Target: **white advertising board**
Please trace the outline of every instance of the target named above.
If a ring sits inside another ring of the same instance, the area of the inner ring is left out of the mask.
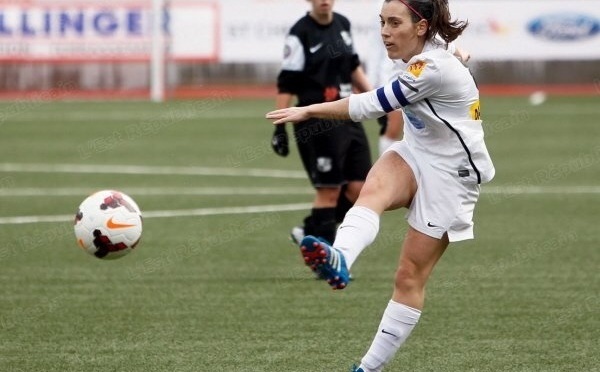
[[[149,60],[151,47],[151,14],[152,0],[107,0],[103,1],[77,0],[0,0],[0,60],[58,61],[99,60]],[[476,60],[555,60],[600,59],[600,0],[451,0],[450,4],[453,15],[460,19],[467,19],[470,25],[456,43],[470,52]],[[165,13],[164,29],[167,35],[169,58],[174,60],[211,61],[230,63],[247,63],[280,62],[282,55],[284,37],[291,26],[310,9],[310,1],[299,0],[169,0]],[[334,9],[351,20],[356,49],[363,59],[379,41],[378,14],[383,0],[337,0]]]
[[[463,0],[451,2],[452,14],[461,19],[468,19],[470,25],[457,42],[470,51],[476,58],[486,60],[559,60],[600,59],[600,0],[561,1],[553,0],[514,0],[492,1]]]
[[[149,60],[152,42],[152,0],[97,1],[81,0],[0,0],[0,60],[9,61],[41,61],[64,62],[122,60]],[[213,1],[173,0],[169,7],[165,7],[162,28],[168,41],[168,48],[173,59],[218,60],[218,3]]]
[[[471,52],[474,58],[484,60],[600,59],[600,0],[455,0],[450,2],[451,12],[455,18],[469,20],[470,26],[456,43]],[[291,25],[309,9],[310,2],[297,0],[258,0],[238,2],[222,0],[221,47],[220,60],[227,62],[273,62],[281,59],[284,36]],[[372,44],[378,40],[378,13],[383,0],[340,0],[335,3],[335,10],[347,16],[352,21],[354,38],[359,54],[369,53]]]

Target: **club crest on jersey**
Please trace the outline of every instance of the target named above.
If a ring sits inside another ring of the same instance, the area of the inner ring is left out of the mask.
[[[324,100],[327,102],[338,100],[339,90],[337,87],[331,86],[325,88],[323,93],[324,97]]]
[[[426,67],[426,63],[423,61],[418,61],[413,63],[408,66],[407,71],[411,73],[414,76],[418,78]]]

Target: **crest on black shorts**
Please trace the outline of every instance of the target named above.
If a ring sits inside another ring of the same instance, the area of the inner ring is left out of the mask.
[[[332,167],[332,159],[327,157],[320,157],[318,158],[317,159],[317,167],[318,171],[323,173],[331,171]]]

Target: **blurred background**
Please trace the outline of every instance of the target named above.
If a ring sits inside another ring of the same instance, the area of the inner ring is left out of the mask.
[[[50,93],[82,97],[149,97],[153,88],[155,100],[198,97],[206,93],[207,87],[224,86],[234,94],[271,96],[282,56],[284,36],[291,24],[308,9],[308,2],[300,0],[163,0],[92,1],[86,0],[0,0],[0,97],[12,98],[36,91],[61,90]],[[557,1],[553,0],[452,0],[451,9],[456,18],[469,20],[470,26],[457,43],[472,54],[470,67],[484,93],[517,93],[537,91],[541,88],[557,93],[598,93],[600,86],[600,3],[596,0]],[[352,22],[356,48],[365,63],[378,41],[378,16],[382,0],[338,0],[334,10],[347,16]]]

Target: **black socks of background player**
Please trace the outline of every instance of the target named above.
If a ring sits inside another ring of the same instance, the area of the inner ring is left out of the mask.
[[[324,238],[330,244],[334,243],[337,228],[337,224],[342,222],[349,209],[353,207],[353,204],[345,195],[344,189],[342,189],[335,208],[313,208],[310,215],[304,219],[304,234]]]
[[[353,206],[353,202],[352,202],[346,197],[345,192],[345,188],[342,188],[342,191],[339,196],[335,210],[335,219],[337,223],[341,223],[343,221],[346,214]]]
[[[329,208],[313,208],[310,215],[304,219],[304,235],[312,235],[316,237],[325,239],[329,244],[333,244],[337,227],[336,218],[336,208],[333,207]]]

